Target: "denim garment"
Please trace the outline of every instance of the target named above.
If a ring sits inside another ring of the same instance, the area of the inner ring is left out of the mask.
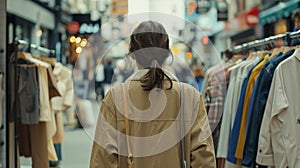
[[[243,109],[244,101],[246,90],[248,83],[249,78],[253,70],[262,60],[261,60],[257,63],[251,68],[243,82],[240,94],[239,101],[235,118],[233,127],[231,131],[231,135],[230,135],[228,151],[227,156],[227,160],[232,163],[236,164],[236,159],[235,155],[237,146],[240,129],[241,121],[242,117],[242,113]]]
[[[269,60],[269,62],[265,65],[261,71],[260,75],[257,80],[253,92],[249,108],[247,127],[247,133],[245,146],[242,164],[248,166],[255,167],[255,162],[256,158],[258,141],[261,124],[265,108],[269,93],[273,77],[274,72],[277,66],[284,60],[289,57],[293,54],[295,50],[291,50],[284,54],[280,53],[273,59]]]
[[[15,70],[13,65],[10,66],[11,75],[10,80],[12,86],[10,88],[10,95],[11,95],[10,99],[12,112],[9,114],[9,118],[12,122],[15,114],[18,119],[20,119],[22,124],[38,124],[39,122],[39,89],[38,91],[39,86],[37,76],[37,71],[36,67],[29,67],[28,68],[26,64],[22,65],[24,64],[17,66],[17,75],[15,78]],[[15,92],[17,92],[17,99],[15,96]],[[16,82],[16,89],[13,84]]]

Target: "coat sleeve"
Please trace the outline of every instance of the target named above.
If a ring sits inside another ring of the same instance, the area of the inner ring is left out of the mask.
[[[194,124],[191,130],[190,138],[191,142],[191,146],[190,144],[191,150],[190,156],[191,162],[191,167],[194,168],[214,168],[216,167],[216,163],[213,143],[212,136],[208,120],[207,115],[204,104],[203,98],[201,95],[200,102],[199,113],[198,113],[196,122]]]
[[[117,126],[116,121],[115,110],[114,105],[112,99],[111,92],[108,92],[107,96],[105,98],[102,103],[99,115],[98,114],[98,119],[95,133],[90,162],[90,168],[103,168],[101,167],[117,168],[118,166],[117,136],[116,129]]]

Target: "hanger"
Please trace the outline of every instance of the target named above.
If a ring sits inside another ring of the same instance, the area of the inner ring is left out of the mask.
[[[248,55],[247,59],[249,60],[253,58],[257,55],[258,52],[256,51],[257,52],[253,52]]]
[[[271,58],[275,57],[280,51],[279,48],[274,48],[272,51],[272,53],[270,57]]]
[[[271,45],[272,43],[272,48],[278,48],[276,45],[275,40],[273,38]]]
[[[284,51],[282,52],[285,53],[291,50],[296,49],[298,48],[295,46],[287,46],[289,47],[285,47]]]
[[[234,55],[232,59],[234,63],[236,62],[244,57],[243,55]]]
[[[259,58],[262,59],[267,55],[269,51],[265,50],[261,51],[258,55]]]
[[[17,60],[18,59],[22,59],[28,61],[37,65],[42,66],[47,68],[50,67],[50,64],[44,62],[32,57],[33,56],[29,53],[23,52],[18,52]]]
[[[55,58],[39,57],[41,56],[34,55],[33,58],[34,58],[47,63],[53,66],[55,66],[55,65],[57,62]]]
[[[37,65],[33,63],[34,64],[19,64],[16,66],[21,67],[27,66],[25,67],[29,68],[33,68],[38,66]]]
[[[32,58],[31,55],[31,54],[21,51],[20,50],[17,54],[17,59],[22,59],[22,60],[31,62],[30,59]],[[15,61],[15,57],[11,57],[11,62],[14,62]]]
[[[27,60],[28,56],[25,56],[27,55],[23,52],[18,52],[17,57],[17,59],[20,59]]]

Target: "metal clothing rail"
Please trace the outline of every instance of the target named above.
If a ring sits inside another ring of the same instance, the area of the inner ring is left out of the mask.
[[[35,49],[42,52],[51,54],[55,54],[55,50],[51,50],[43,47],[38,46],[34,44],[30,44],[30,47],[33,49]],[[27,41],[23,40],[16,39],[16,41],[17,45],[21,45],[19,44],[24,45],[28,45],[29,43]]]
[[[295,38],[300,37],[300,29],[299,31],[290,33],[282,34],[277,35],[273,36],[263,39],[253,41],[249,42],[233,47],[230,51],[233,52],[238,52],[247,49],[252,49],[250,48],[261,46],[267,44],[272,43],[276,40],[278,39],[289,38]]]
[[[295,38],[300,37],[300,29],[299,31],[291,33],[290,36],[291,38]]]

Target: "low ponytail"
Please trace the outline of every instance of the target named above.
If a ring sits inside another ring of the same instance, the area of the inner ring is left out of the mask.
[[[170,53],[169,42],[169,38],[167,33],[163,26],[160,23],[152,21],[144,21],[135,29],[130,37],[130,43],[129,52],[133,54],[137,62],[140,66],[150,70],[140,79],[142,84],[141,85],[145,91],[149,91],[156,87],[162,89],[164,85],[165,78],[170,82],[170,86],[167,90],[172,89],[173,84],[171,79],[165,73],[161,68],[163,63]]]
[[[155,67],[151,67],[147,73],[141,78],[141,81],[142,85],[141,85],[145,91],[149,91],[153,89],[155,87],[162,89],[163,87],[164,82],[164,78],[166,77],[170,83],[170,87],[166,90],[170,90],[172,88],[173,84],[171,79],[165,73],[161,68]]]

